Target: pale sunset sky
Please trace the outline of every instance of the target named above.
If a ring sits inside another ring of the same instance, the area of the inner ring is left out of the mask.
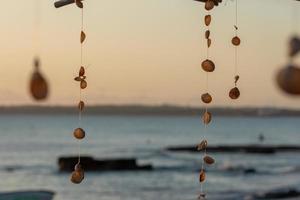
[[[84,60],[87,66],[88,88],[83,92],[85,101],[89,104],[148,104],[152,105],[169,104],[188,106],[203,106],[200,98],[205,88],[205,74],[201,68],[201,62],[205,59],[206,53],[205,28],[203,18],[206,13],[203,4],[192,0],[85,0],[85,31],[87,35]],[[294,12],[300,12],[300,3],[292,0],[239,0],[239,34],[242,40],[242,44],[239,49],[239,67],[241,98],[237,101],[229,100],[228,91],[233,85],[234,67],[234,49],[230,42],[234,32],[234,1],[226,1],[211,12],[213,19],[211,29],[213,43],[210,53],[216,65],[216,71],[209,74],[209,91],[214,96],[213,106],[263,106],[300,108],[300,97],[287,97],[277,89],[274,79],[277,70],[287,64],[287,41],[289,36],[296,31],[300,34],[300,24],[291,21]],[[2,72],[0,90],[1,90],[0,105],[36,104],[28,94],[28,81],[33,68],[32,59],[37,54],[41,56],[42,70],[50,84],[51,93],[49,99],[41,105],[67,105],[76,104],[78,99],[78,84],[73,79],[80,67],[80,47],[79,43],[80,23],[80,10],[74,5],[58,9],[53,6],[54,0],[0,0],[2,9],[0,13],[1,33],[0,55]],[[37,28],[35,21],[37,1],[40,5],[40,17],[39,40],[36,36]]]

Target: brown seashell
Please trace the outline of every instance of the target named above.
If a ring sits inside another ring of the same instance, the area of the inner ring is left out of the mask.
[[[48,93],[48,85],[46,80],[43,75],[39,72],[38,68],[36,68],[36,69],[33,73],[31,77],[30,84],[30,91],[31,95],[34,99],[38,101],[47,99]]]
[[[213,9],[215,5],[215,4],[213,0],[207,0],[205,3],[205,9],[208,10],[208,11]]]
[[[84,138],[85,138],[85,132],[82,128],[78,128],[74,130],[73,134],[75,138],[80,140]]]
[[[277,78],[276,76],[277,83],[280,89],[284,91],[285,93],[293,95],[300,95],[300,67],[292,65],[290,65],[282,69],[277,73]]]
[[[239,74],[238,76],[237,74],[235,77],[235,85],[237,83],[240,78]]]
[[[234,99],[234,100],[239,98],[240,94],[240,92],[238,88],[236,87],[235,87],[231,89],[229,93],[229,97],[232,99]]]
[[[82,78],[78,76],[79,77],[75,77],[74,80],[79,82],[82,81]]]
[[[237,36],[236,36],[232,38],[232,44],[236,46],[239,46],[241,42],[240,38]]]
[[[82,101],[81,100],[78,104],[78,108],[80,111],[84,111],[83,110],[85,106],[85,103]]]
[[[77,6],[78,7],[82,9],[83,7],[83,3],[81,1],[83,0],[75,0],[75,2]]]
[[[212,42],[210,38],[208,38],[207,41],[207,47],[210,48]]]
[[[73,171],[71,175],[70,181],[75,184],[80,184],[84,179],[84,175],[83,171]]]
[[[206,30],[205,34],[205,38],[208,39],[209,39],[210,35],[210,31],[208,30]]]
[[[214,62],[208,59],[204,60],[206,61],[203,61],[201,65],[202,65],[202,69],[207,72],[213,72],[215,69],[215,64],[213,63]]]
[[[199,182],[202,183],[205,181],[206,177],[205,171],[203,170],[202,169],[199,175]]]
[[[215,160],[210,156],[206,155],[203,159],[206,164],[211,165],[215,163]]]
[[[208,124],[211,122],[212,118],[212,114],[209,112],[205,112],[203,116],[202,117],[203,123],[207,125]]]
[[[299,38],[296,36],[295,36],[291,38],[289,44],[289,55],[292,57],[299,53],[300,51],[300,38]]]
[[[207,140],[202,140],[204,141],[200,141],[202,142],[197,145],[197,150],[199,151],[203,150],[207,148],[208,144]]]
[[[79,76],[84,76],[85,72],[85,68],[82,66],[81,65],[79,72]]]
[[[82,44],[84,42],[86,38],[86,34],[82,31],[81,30],[80,41]]]
[[[211,24],[211,18],[212,20],[211,15],[206,15],[204,19],[205,25],[208,26]]]
[[[206,93],[202,95],[201,98],[204,103],[208,104],[212,102],[212,96],[208,93]]]
[[[87,88],[87,82],[84,80],[82,80],[80,84],[80,88],[83,89]]]

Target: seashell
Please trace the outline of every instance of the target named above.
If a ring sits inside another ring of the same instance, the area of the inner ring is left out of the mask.
[[[210,31],[208,30],[206,30],[205,34],[205,38],[208,39],[209,39],[210,35]]]
[[[203,150],[207,148],[208,144],[207,140],[202,140],[204,141],[200,141],[202,142],[197,145],[197,150],[199,151]]]
[[[202,69],[207,72],[213,72],[215,69],[215,64],[213,63],[214,62],[208,59],[204,60],[206,61],[203,61],[201,65],[202,65]]]
[[[207,47],[210,48],[212,42],[210,38],[208,38],[207,41]]]
[[[240,38],[237,36],[236,36],[232,38],[232,44],[236,46],[239,46],[241,42]]]
[[[206,155],[203,159],[206,164],[211,165],[215,163],[215,160],[210,156]]]
[[[81,100],[78,104],[78,108],[80,111],[84,111],[83,110],[85,106],[85,103],[82,101]]]
[[[82,89],[88,88],[87,87],[87,82],[85,80],[81,80],[80,87]]]
[[[79,76],[84,76],[85,72],[85,68],[82,66],[81,65],[79,72]]]
[[[279,88],[288,94],[295,95],[300,95],[300,68],[297,66],[291,65],[289,65],[279,71],[276,78]]]
[[[289,43],[289,55],[292,57],[296,55],[296,54],[300,52],[300,37],[299,39],[296,35],[295,37],[292,37]]]
[[[83,0],[75,0],[75,2],[77,6],[78,7],[82,9],[83,7],[83,3],[81,1]]]
[[[211,122],[212,118],[212,114],[211,113],[206,111],[202,117],[203,123],[207,125],[208,124]]]
[[[235,85],[237,83],[240,78],[239,74],[238,76],[237,74],[235,77]]]
[[[31,77],[30,84],[30,93],[33,98],[38,101],[47,99],[48,94],[48,84],[46,80],[42,74],[40,72],[38,68],[37,66]],[[39,64],[35,65],[38,66],[38,65]]]
[[[82,171],[73,171],[70,178],[70,181],[75,184],[80,184],[84,179],[84,172]]]
[[[202,95],[201,98],[204,103],[208,104],[212,102],[212,96],[208,93],[206,93]]]
[[[206,177],[205,171],[203,170],[202,169],[199,175],[199,182],[202,183],[205,181]]]
[[[76,128],[73,133],[74,137],[77,139],[81,140],[81,139],[85,138],[85,131],[81,128]]]
[[[231,89],[229,93],[229,97],[232,99],[234,99],[234,100],[239,98],[240,94],[240,92],[238,88],[236,87],[235,87]]]
[[[74,80],[79,82],[83,80],[82,79],[79,75],[78,77],[75,77]]]
[[[212,21],[211,15],[206,15],[204,19],[205,25],[208,26],[211,24],[211,19]]]
[[[86,38],[86,34],[82,31],[81,30],[80,41],[82,44],[84,42]]]
[[[208,11],[213,9],[215,4],[213,0],[207,0],[205,3],[205,9],[208,10]]]
[[[200,193],[199,197],[198,195],[198,200],[206,200],[206,194],[204,193]]]

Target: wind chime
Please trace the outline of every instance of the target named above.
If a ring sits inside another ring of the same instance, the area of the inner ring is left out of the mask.
[[[237,83],[240,78],[240,77],[238,74],[238,47],[241,43],[241,41],[239,37],[238,36],[238,0],[235,0],[235,26],[234,24],[235,35],[232,39],[231,42],[233,46],[234,44],[235,49],[234,62],[234,86],[229,92],[229,97],[234,100],[239,98],[240,96],[240,91],[237,86]]]
[[[212,21],[212,17],[210,13],[210,12],[214,7],[218,5],[218,1],[210,0],[206,0],[205,3],[205,9],[207,13],[204,18],[204,22],[207,29],[205,32],[205,36],[207,47],[207,58],[202,63],[202,68],[206,73],[206,75],[205,92],[201,97],[202,101],[205,105],[205,111],[202,117],[202,120],[204,124],[205,128],[205,133],[207,132],[207,128],[210,123],[212,120],[212,115],[208,110],[208,104],[210,104],[211,103],[213,99],[211,95],[208,91],[208,75],[215,70],[215,66],[214,62],[210,59],[209,50],[212,44],[211,36],[210,27]],[[203,191],[203,185],[206,179],[206,173],[205,166],[207,165],[211,165],[215,163],[215,161],[212,157],[207,154],[207,150],[208,142],[205,138],[199,145],[198,143],[197,149],[204,152],[202,156],[202,164],[199,176],[199,180],[201,189],[200,190],[200,194],[198,197],[199,200],[204,200],[206,199],[206,195]]]
[[[29,88],[30,94],[33,99],[37,101],[41,101],[46,99],[48,95],[49,91],[49,89],[47,81],[44,77],[44,76],[41,72],[40,67],[41,69],[41,64],[39,56],[36,56],[33,61],[33,66],[34,68],[30,79]],[[35,4],[36,4],[35,26],[34,30],[35,34],[34,38],[36,47],[35,51],[38,52],[39,40],[40,11],[40,0],[36,0]]]
[[[83,181],[84,177],[84,170],[81,164],[81,149],[80,151],[81,140],[85,138],[85,132],[83,128],[81,128],[81,121],[82,113],[84,109],[85,105],[84,101],[82,99],[82,90],[86,89],[87,88],[87,84],[85,72],[85,69],[83,65],[83,45],[85,41],[86,37],[86,35],[83,29],[84,27],[83,22],[84,24],[83,15],[83,3],[79,0],[75,0],[77,7],[81,9],[81,21],[80,42],[80,66],[78,74],[78,76],[74,78],[75,81],[80,83],[79,86],[79,99],[78,108],[79,114],[78,125],[79,127],[74,130],[73,135],[78,141],[79,142],[78,155],[78,162],[75,166],[70,178],[71,182],[75,184],[79,184]]]

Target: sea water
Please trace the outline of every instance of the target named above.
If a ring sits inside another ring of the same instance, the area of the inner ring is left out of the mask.
[[[205,132],[200,117],[174,116],[108,116],[96,115],[83,117],[82,125],[87,134],[81,145],[82,154],[94,156],[96,158],[121,158],[134,157],[138,159],[139,164],[151,164],[155,167],[153,171],[109,172],[87,173],[84,182],[78,186],[69,182],[69,173],[62,173],[58,172],[57,158],[61,156],[76,155],[78,151],[78,142],[72,137],[72,130],[78,126],[76,116],[68,115],[49,115],[35,114],[37,115],[19,114],[0,115],[0,192],[23,190],[50,190],[56,193],[55,200],[178,200],[189,200],[196,199],[200,191],[198,180],[198,172],[201,166],[201,153],[176,153],[163,150],[169,145],[190,145],[199,143],[204,137],[208,139],[209,144],[257,144],[260,133],[265,136],[264,144],[289,144],[298,145],[300,141],[300,117],[259,117],[215,117],[212,123]],[[214,199],[223,199],[226,195],[250,193],[272,189],[291,187],[300,189],[300,152],[296,153],[280,153],[263,155],[255,154],[229,153],[216,153],[210,154],[216,158],[216,164],[207,170],[207,181],[203,189]],[[244,173],[248,169],[255,169],[257,173]]]

